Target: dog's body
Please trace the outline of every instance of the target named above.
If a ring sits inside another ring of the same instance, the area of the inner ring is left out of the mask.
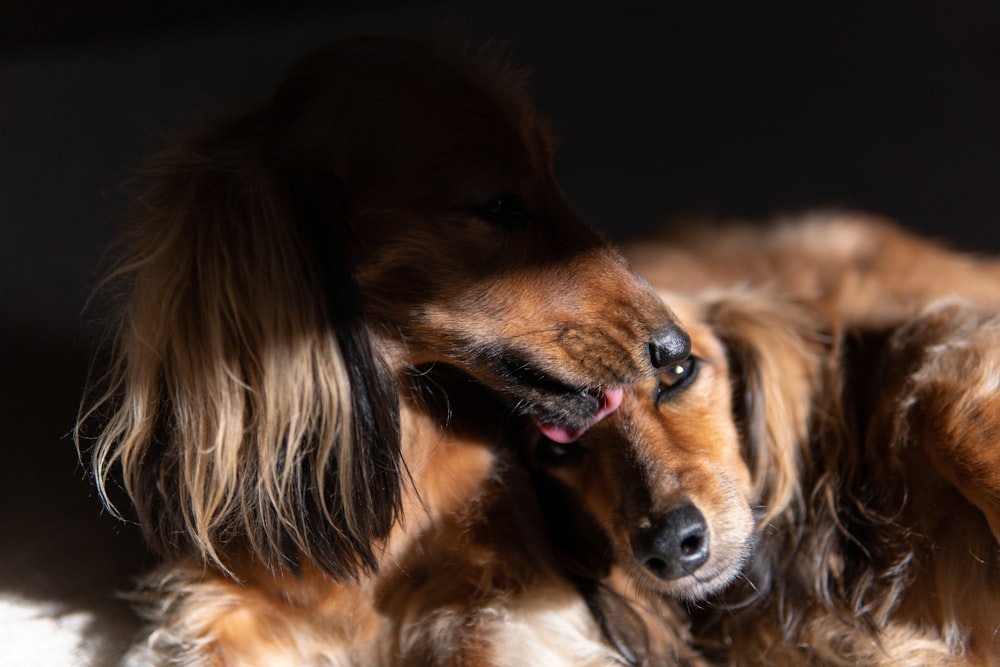
[[[529,417],[552,436],[573,439],[616,408],[624,386],[687,354],[687,337],[653,292],[603,239],[576,219],[552,178],[553,145],[512,73],[497,64],[475,64],[452,53],[405,40],[348,40],[298,62],[271,101],[256,111],[175,141],[149,167],[125,241],[125,251],[108,284],[122,294],[110,370],[81,423],[81,447],[92,419],[101,424],[90,452],[100,490],[110,503],[118,476],[151,545],[166,561],[141,593],[154,624],[146,642],[131,655],[136,662],[197,665],[518,664],[512,628],[533,629],[517,639],[552,664],[607,664],[611,652],[592,640],[585,603],[547,562],[544,536],[533,528],[534,500],[514,493],[522,487],[505,454],[507,422]],[[435,394],[436,367],[448,365],[485,388],[479,401],[455,400]],[[491,429],[465,427],[482,410]],[[493,515],[528,517],[523,524]]]
[[[584,507],[589,542],[607,542],[618,573],[604,581],[633,604],[676,608],[666,598],[689,599],[695,642],[710,659],[733,665],[1000,665],[1000,353],[1000,262],[950,253],[881,222],[833,216],[769,228],[736,227],[667,237],[633,247],[627,255],[672,304],[692,338],[692,360],[626,392],[621,409],[568,449],[542,439],[533,456],[566,497],[561,507]],[[665,624],[644,619],[648,632],[673,631]]]
[[[524,664],[607,667],[618,664],[615,652],[600,640],[600,631],[576,590],[557,570],[529,484],[504,440],[520,435],[502,409],[490,409],[487,396],[469,402],[470,387],[458,385],[439,395],[403,398],[403,433],[419,445],[423,456],[407,458],[413,483],[403,497],[403,520],[388,538],[378,573],[355,581],[339,582],[309,563],[297,572],[274,573],[257,562],[234,568],[237,580],[194,561],[171,562],[147,579],[141,600],[156,621],[154,634],[132,652],[130,664],[158,664],[168,657],[183,664],[296,666],[307,665],[482,665],[515,667]],[[435,403],[433,415],[406,407],[412,401]],[[446,430],[437,418],[439,409],[455,411]]]

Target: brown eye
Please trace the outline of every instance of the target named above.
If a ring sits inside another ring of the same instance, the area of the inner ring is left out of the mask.
[[[659,377],[659,382],[655,394],[655,400],[658,405],[664,400],[688,386],[696,377],[698,369],[698,360],[694,356],[670,365],[661,370]]]

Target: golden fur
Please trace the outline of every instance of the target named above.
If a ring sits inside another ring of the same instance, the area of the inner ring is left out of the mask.
[[[593,567],[615,605],[668,610],[665,622],[642,616],[645,633],[675,632],[677,599],[686,600],[694,644],[714,663],[738,665],[1000,665],[1000,326],[1000,262],[950,252],[878,220],[830,214],[768,227],[733,226],[664,236],[627,250],[635,266],[668,299],[691,335],[694,370],[683,364],[627,391],[620,409],[569,447],[541,439],[531,452],[563,523],[576,510],[575,533],[559,536],[564,545],[608,545],[610,576]],[[685,523],[688,551],[675,547],[676,525],[661,518],[687,503],[697,507],[705,520]],[[636,617],[608,615],[602,627],[611,636],[635,636]],[[647,531],[660,530],[651,552]]]
[[[666,307],[604,239],[578,221],[552,178],[553,142],[530,106],[518,76],[502,65],[405,40],[356,39],[337,43],[297,63],[271,99],[257,110],[172,139],[143,175],[119,260],[106,283],[116,324],[108,367],[81,418],[77,442],[89,453],[100,493],[114,507],[120,483],[150,543],[165,561],[139,592],[153,628],[130,658],[138,664],[235,665],[518,664],[517,641],[525,653],[548,657],[541,664],[609,664],[615,654],[598,640],[585,601],[551,566],[530,494],[513,495],[523,488],[506,452],[523,414],[554,433],[578,434],[615,408],[622,387],[687,354],[687,339]],[[471,380],[447,382],[450,366]],[[479,414],[490,428],[464,426]]]

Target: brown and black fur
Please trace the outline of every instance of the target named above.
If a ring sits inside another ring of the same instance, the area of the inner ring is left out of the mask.
[[[408,40],[356,39],[336,43],[296,63],[271,99],[254,111],[172,138],[137,180],[139,192],[105,288],[114,314],[107,372],[96,381],[81,418],[77,442],[89,455],[101,495],[112,505],[123,494],[164,566],[148,580],[143,594],[154,626],[134,660],[162,664],[399,664],[415,647],[394,649],[385,631],[415,637],[429,664],[494,664],[465,658],[467,647],[423,626],[430,620],[403,612],[407,605],[434,605],[423,588],[403,597],[376,593],[382,583],[404,575],[433,532],[444,531],[442,550],[459,548],[505,478],[501,431],[464,435],[420,401],[427,370],[444,364],[458,369],[516,415],[583,430],[596,420],[609,390],[654,374],[655,366],[686,354],[687,339],[668,310],[600,235],[579,222],[553,179],[554,142],[528,101],[520,77],[502,63]],[[492,585],[486,569],[480,593],[516,590],[519,582]]]
[[[738,225],[659,238],[628,249],[636,268],[671,302],[691,337],[698,373],[665,373],[626,392],[621,408],[568,449],[542,439],[533,451],[536,464],[563,492],[562,507],[581,509],[606,542],[612,574],[602,580],[616,599],[640,608],[686,601],[695,644],[714,663],[738,665],[1000,665],[1000,427],[1000,366],[1000,262],[953,253],[882,221],[858,216],[819,215],[764,228]],[[679,566],[663,569],[665,548],[650,556],[647,532],[665,524],[661,517],[686,504],[698,508],[702,521],[688,522],[709,557],[702,563],[674,550]],[[643,618],[647,634],[672,631],[673,613],[664,622]],[[604,624],[620,636],[636,619],[623,614]],[[680,375],[689,379],[678,390],[668,390]]]

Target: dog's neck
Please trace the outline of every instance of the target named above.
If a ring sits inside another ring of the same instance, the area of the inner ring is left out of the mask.
[[[439,523],[444,516],[461,514],[469,506],[481,501],[489,480],[498,476],[500,461],[512,449],[502,444],[518,426],[509,413],[486,389],[466,376],[446,366],[435,365],[408,370],[400,375],[400,405],[403,439],[401,446],[403,461],[408,479],[404,493],[403,521],[394,528],[387,543],[387,556],[394,559],[411,544],[413,537]]]

